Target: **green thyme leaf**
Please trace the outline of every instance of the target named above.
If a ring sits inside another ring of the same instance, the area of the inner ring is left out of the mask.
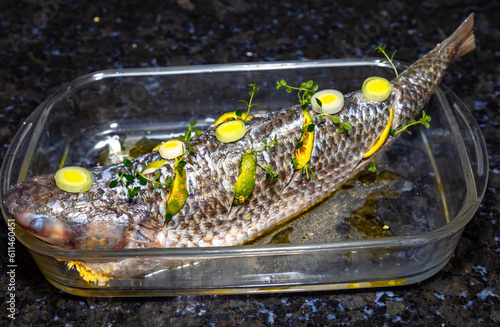
[[[135,178],[135,176],[129,174],[125,174],[124,176],[127,181],[132,182]]]
[[[374,162],[372,161],[371,161],[368,166],[368,171],[372,172],[376,172],[376,166]]]
[[[138,176],[140,184],[143,185],[147,185],[147,179],[145,178],[141,175]]]
[[[129,159],[125,158],[124,157],[123,162],[124,166],[128,168],[131,168],[132,167],[132,163]]]

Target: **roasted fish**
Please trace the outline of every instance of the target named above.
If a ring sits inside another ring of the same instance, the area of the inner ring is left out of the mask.
[[[70,193],[57,188],[53,174],[31,178],[13,186],[2,200],[9,213],[23,227],[37,237],[56,246],[75,249],[236,246],[246,243],[277,224],[286,220],[318,202],[360,171],[372,160],[367,154],[388,126],[395,131],[418,115],[436,89],[450,63],[474,49],[473,18],[471,14],[451,36],[412,65],[391,82],[390,96],[384,101],[369,101],[360,90],[345,95],[343,109],[335,115],[343,122],[349,121],[353,128],[339,133],[339,126],[330,120],[319,124],[324,119],[308,108],[304,112],[299,105],[254,117],[244,123],[247,131],[244,137],[235,142],[222,143],[215,137],[216,126],[211,127],[190,141],[193,152],[184,167],[185,181],[188,196],[179,211],[167,220],[169,189],[149,183],[142,185],[136,179],[129,187],[138,187],[138,196],[130,197],[128,190],[122,183],[110,188],[110,182],[116,179],[120,172],[130,169],[121,164],[93,168],[91,172],[93,180],[90,190],[82,193]],[[262,146],[264,140],[279,140],[275,149],[266,147],[254,152],[257,161],[281,177],[270,180],[262,169],[257,169],[253,190],[241,205],[233,207],[234,191],[241,170],[240,165],[243,154],[250,149]],[[308,163],[315,174],[314,178],[294,171],[293,157],[302,136],[306,111],[316,125],[312,150]],[[105,264],[76,263],[80,269],[91,271],[95,278],[120,277],[143,273],[132,258],[124,261]],[[175,161],[163,161],[157,150],[132,160],[132,168],[141,171],[151,163],[162,161],[162,166],[158,168],[158,181],[164,183],[175,174]],[[396,140],[400,134],[387,138],[374,154],[381,153]]]

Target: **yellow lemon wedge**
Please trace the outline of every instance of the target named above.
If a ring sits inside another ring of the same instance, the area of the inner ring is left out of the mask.
[[[161,144],[159,148],[159,153],[162,158],[167,159],[173,159],[182,155],[186,152],[186,148],[184,143],[182,141],[176,140],[170,140],[166,142]]]
[[[389,120],[386,126],[381,134],[377,140],[372,146],[363,156],[363,158],[367,158],[374,154],[385,142],[386,141],[389,134],[392,123],[394,116],[393,108],[391,106],[390,111],[390,115]]]
[[[312,108],[315,112],[320,113],[329,114],[333,114],[337,113],[343,109],[344,103],[344,95],[340,91],[332,89],[328,89],[317,92],[312,96],[311,101]],[[319,99],[321,103],[321,107],[318,103],[317,99]]]
[[[162,143],[156,145],[152,150],[152,152],[159,150],[160,146],[164,144],[164,143],[168,141],[165,141],[161,142]]]
[[[303,145],[299,148],[294,150],[294,160],[291,161],[294,167],[294,170],[298,170],[304,168],[309,161],[312,153],[314,141],[314,131],[308,132],[306,131],[303,135],[301,139]],[[304,120],[303,125],[305,129],[312,123],[312,119],[309,113],[304,110]]]
[[[220,142],[225,143],[229,143],[234,142],[242,138],[246,133],[246,127],[243,121],[237,120],[227,122],[223,123],[216,129],[216,137]]]
[[[255,184],[256,174],[256,156],[252,153],[248,153],[243,155],[240,165],[240,170],[241,172],[238,178],[234,188],[234,193],[233,206],[238,206],[245,202],[252,192]]]
[[[222,115],[214,122],[214,125],[218,125],[224,123],[224,122],[228,122],[232,120],[241,120],[245,121],[249,120],[253,118],[253,116],[245,114],[244,112],[241,116],[241,117],[236,114],[236,111],[232,111],[234,112],[229,112]]]
[[[143,168],[142,173],[144,175],[145,175],[153,173],[158,169],[164,165],[168,160],[160,160],[156,161],[150,162]]]
[[[175,170],[175,174],[172,187],[167,200],[167,212],[166,221],[170,220],[175,214],[181,210],[189,195],[187,190],[186,183],[186,174],[185,169],[178,167]]]
[[[75,166],[70,166],[58,170],[54,176],[57,187],[64,191],[74,193],[80,193],[87,192],[92,187],[93,180],[91,172],[84,168]]]
[[[381,102],[386,100],[390,96],[392,85],[387,79],[380,77],[373,76],[366,79],[363,84],[362,89],[363,94],[368,100]]]

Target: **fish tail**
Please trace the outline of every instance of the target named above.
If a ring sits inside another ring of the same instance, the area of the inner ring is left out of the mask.
[[[449,60],[454,61],[459,58],[472,51],[476,48],[475,39],[473,31],[474,21],[474,13],[472,13],[457,29],[451,36],[441,43],[441,49],[449,48],[454,50]]]

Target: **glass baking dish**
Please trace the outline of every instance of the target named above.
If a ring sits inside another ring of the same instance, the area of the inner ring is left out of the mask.
[[[250,244],[236,247],[90,250],[61,249],[42,242],[17,225],[15,235],[29,250],[40,270],[53,285],[68,293],[84,296],[162,296],[169,295],[286,292],[407,285],[428,278],[443,268],[451,256],[466,225],[474,215],[484,194],[488,176],[487,152],[480,130],[463,102],[445,86],[441,86],[425,109],[432,119],[430,128],[414,127],[376,160],[377,173],[363,171],[313,209],[261,236]],[[144,69],[109,70],[86,75],[67,84],[41,104],[24,123],[12,142],[2,166],[0,196],[4,196],[11,185],[33,176],[55,172],[62,164],[89,167],[122,161],[123,157],[139,155],[161,141],[183,133],[192,120],[197,120],[199,128],[206,128],[222,113],[243,107],[236,100],[248,98],[248,84],[256,83],[260,88],[255,97],[260,106],[251,108],[254,114],[297,104],[297,97],[276,89],[276,80],[284,79],[292,86],[311,79],[322,88],[335,88],[345,93],[359,89],[366,77],[375,75],[393,78],[392,68],[376,59],[361,59],[214,65]],[[137,276],[90,283],[84,281],[77,270],[67,264],[77,261],[95,264],[128,260],[142,268]],[[2,212],[6,221],[10,218],[2,200]]]

